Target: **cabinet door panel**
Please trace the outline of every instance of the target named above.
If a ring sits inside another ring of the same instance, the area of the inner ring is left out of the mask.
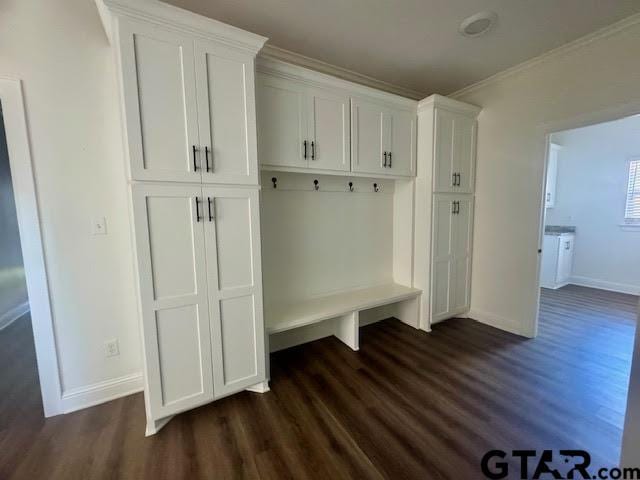
[[[237,391],[265,380],[265,349],[262,292],[258,190],[217,187],[204,189],[204,196],[212,200],[214,219],[206,224],[205,230],[212,325],[211,329],[214,355],[214,382],[216,398]]]
[[[454,123],[453,160],[453,171],[459,175],[458,184],[454,189],[457,193],[472,193],[474,189],[475,161],[475,150],[476,124],[475,119],[469,118],[463,115],[456,115]]]
[[[573,245],[574,239],[570,236],[560,236],[559,241],[557,276],[556,282],[559,284],[563,284],[569,281],[572,273],[573,253]]]
[[[308,160],[304,155],[303,143],[307,138],[306,92],[304,86],[292,81],[277,78],[264,74],[258,74],[257,81],[258,150],[261,164],[277,166],[300,167],[308,167]]]
[[[473,198],[468,195],[455,196],[454,201],[458,202],[456,210],[459,213],[453,214],[453,267],[451,296],[451,307],[452,311],[461,311],[469,308],[470,304],[470,276],[473,216]]]
[[[124,98],[132,178],[138,180],[187,181],[201,181],[198,157],[194,168],[193,147],[198,145],[197,114],[195,89],[193,40],[165,30],[133,22],[123,21],[119,23],[121,42],[121,57],[124,87]]]
[[[453,156],[454,154],[454,126],[455,114],[442,109],[436,109],[435,116],[435,147],[434,170],[434,192],[454,192],[453,182],[454,164]]]
[[[432,253],[433,262],[432,285],[432,321],[437,321],[445,317],[450,310],[451,296],[451,285],[453,250],[453,217],[452,212],[453,206],[451,197],[444,195],[434,195],[433,214]]]
[[[201,157],[203,161],[203,181],[244,184],[258,184],[256,139],[253,58],[210,42],[198,41],[195,48]],[[209,148],[209,162],[210,168],[208,173],[204,151],[205,146]]]
[[[409,176],[415,175],[416,129],[416,117],[415,112],[396,110],[391,113],[390,131],[389,135],[390,145],[388,149],[392,155],[388,174],[389,173],[394,175]]]
[[[379,174],[388,174],[387,168],[383,167],[383,137],[385,114],[385,109],[377,104],[358,98],[351,98],[352,160],[352,170],[356,172]]]
[[[350,132],[349,109],[349,99],[350,98],[319,89],[309,89],[309,108],[310,118],[309,125],[310,129],[308,138],[314,142],[310,158],[309,167],[315,169],[321,169],[339,171],[350,171]]]
[[[158,419],[198,406],[213,399],[213,384],[209,313],[203,221],[196,218],[196,198],[201,198],[201,188],[197,186],[165,186],[137,184],[133,186],[134,220],[143,323],[143,339],[147,382],[146,389],[151,417]]]

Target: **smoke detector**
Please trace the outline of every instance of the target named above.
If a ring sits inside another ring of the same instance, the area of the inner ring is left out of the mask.
[[[469,37],[476,37],[484,34],[490,30],[495,24],[497,20],[497,16],[496,12],[486,11],[477,13],[469,17],[462,22],[459,28],[459,32],[463,35]]]

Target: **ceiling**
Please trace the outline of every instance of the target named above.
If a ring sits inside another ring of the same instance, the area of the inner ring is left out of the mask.
[[[640,11],[640,0],[296,0],[164,0],[169,3],[270,38],[269,44],[417,92],[415,96],[425,96],[432,93],[448,94],[457,90]],[[486,9],[498,13],[498,21],[493,30],[478,38],[468,38],[457,33],[460,22],[469,16]]]

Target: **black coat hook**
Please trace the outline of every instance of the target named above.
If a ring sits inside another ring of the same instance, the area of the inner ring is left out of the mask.
[[[374,183],[373,186],[374,192],[379,192],[380,189],[377,183]]]
[[[354,191],[353,182],[349,182],[348,184],[349,188],[349,191],[352,192]]]
[[[316,179],[315,178],[313,182],[314,184],[314,188],[317,192],[319,189],[319,181]]]
[[[274,189],[277,188],[277,179],[276,177],[272,177],[271,180],[273,184],[273,187]]]

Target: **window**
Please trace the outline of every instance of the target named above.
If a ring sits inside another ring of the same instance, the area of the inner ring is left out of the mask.
[[[640,159],[634,159],[629,162],[629,172],[627,193],[626,197],[625,218],[625,223],[630,224],[640,224]]]

